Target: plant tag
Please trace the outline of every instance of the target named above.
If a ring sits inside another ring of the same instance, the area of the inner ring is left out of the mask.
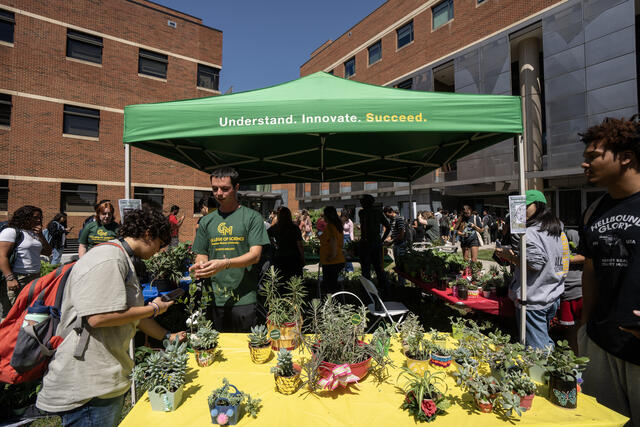
[[[354,325],[359,325],[361,322],[362,324],[362,319],[361,315],[357,314],[353,314],[351,318],[351,323]]]
[[[281,335],[280,331],[276,329],[275,329],[271,331],[269,335],[272,340],[276,340],[280,339]]]

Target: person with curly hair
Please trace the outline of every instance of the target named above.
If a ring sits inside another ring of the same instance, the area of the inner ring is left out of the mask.
[[[96,206],[95,221],[89,223],[84,227],[80,233],[78,254],[81,259],[86,252],[99,243],[111,240],[116,237],[118,231],[119,225],[114,218],[115,209],[111,202],[106,201]]]
[[[578,332],[578,345],[581,355],[589,357],[590,361],[583,375],[583,392],[595,397],[602,404],[630,418],[630,425],[640,426],[640,336],[640,225],[640,124],[637,115],[628,120],[608,118],[601,123],[591,127],[581,136],[586,146],[583,155],[582,167],[589,183],[606,188],[607,193],[588,208],[582,218],[578,252],[585,257],[582,276],[582,292],[583,296],[582,317],[583,326]]]
[[[74,265],[68,278],[62,302],[60,324],[63,340],[50,362],[37,398],[36,406],[42,410],[60,415],[63,425],[87,425],[116,426],[119,422],[125,394],[130,386],[130,376],[134,363],[128,354],[129,343],[138,329],[156,339],[183,340],[187,337],[185,332],[170,333],[153,319],[167,310],[174,302],[164,302],[160,296],[145,305],[133,261],[135,256],[146,260],[169,244],[171,228],[169,222],[159,210],[145,209],[128,212],[119,231],[119,239],[95,247]],[[89,337],[81,357],[74,354],[83,335],[75,331],[79,319]]]
[[[39,277],[40,267],[40,254],[51,255],[51,248],[42,232],[42,210],[36,206],[26,205],[16,210],[13,214],[7,225],[0,233],[0,269],[3,275],[2,283],[0,285],[0,319],[4,319],[13,305],[21,289],[32,280]]]

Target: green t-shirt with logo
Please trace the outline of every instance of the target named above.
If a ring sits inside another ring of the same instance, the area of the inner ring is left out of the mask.
[[[87,250],[100,243],[115,239],[119,228],[119,223],[114,222],[104,225],[99,224],[95,220],[85,226],[81,231],[78,242],[87,246]]]
[[[263,220],[258,212],[244,206],[240,207],[224,218],[218,210],[202,218],[194,240],[192,250],[197,254],[208,255],[209,260],[217,259],[234,258],[249,252],[250,247],[269,244],[269,240]],[[257,294],[258,272],[254,265],[243,268],[230,268],[222,271],[211,277],[211,281],[215,297],[216,306],[235,305],[245,305],[257,303]]]

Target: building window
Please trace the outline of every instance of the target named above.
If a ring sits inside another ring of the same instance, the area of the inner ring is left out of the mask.
[[[168,58],[167,55],[157,53],[143,49],[139,49],[139,66],[138,73],[146,75],[166,79]]]
[[[194,205],[193,214],[202,214],[202,207],[207,207],[209,198],[213,198],[213,193],[210,191],[194,190]]]
[[[5,213],[8,209],[8,197],[9,191],[8,180],[6,179],[0,179],[0,211],[5,211]]]
[[[134,199],[140,199],[143,205],[147,205],[152,208],[162,209],[163,205],[163,188],[141,187],[134,187]]]
[[[446,0],[432,8],[433,20],[433,29],[436,29],[445,24],[454,18],[453,0]]]
[[[396,30],[397,36],[397,47],[398,49],[412,42],[414,38],[413,29],[413,21]]]
[[[88,34],[68,29],[67,32],[67,49],[66,53],[67,57],[83,60],[99,64],[102,64],[102,53],[103,43],[102,38]]]
[[[100,110],[78,107],[64,104],[63,134],[76,135],[91,137],[98,137],[99,135]]]
[[[5,126],[10,126],[12,105],[12,99],[11,95],[0,93],[0,125]]]
[[[411,90],[412,88],[413,79],[411,78],[409,78],[397,84],[395,87],[401,89]]]
[[[0,9],[0,41],[11,43],[15,42],[14,41],[14,37],[15,15],[13,14],[15,13]]]
[[[345,73],[345,78],[348,78],[355,74],[356,70],[356,68],[355,57],[353,57],[344,63]]]
[[[381,47],[381,41],[379,40],[368,48],[369,58],[369,65],[370,65],[380,60],[381,60],[382,56]]]
[[[61,183],[60,212],[83,212],[90,213],[95,212],[95,206],[97,202],[97,185],[85,184]]]
[[[219,74],[220,70],[216,68],[207,66],[206,65],[198,64],[197,86],[204,88],[219,91]]]

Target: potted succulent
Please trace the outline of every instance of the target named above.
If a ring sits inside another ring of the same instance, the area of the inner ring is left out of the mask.
[[[391,338],[394,334],[394,330],[393,326],[389,324],[381,325],[373,332],[370,345],[374,347],[377,353],[387,356],[391,345]]]
[[[470,283],[467,279],[461,278],[462,279],[458,279],[454,282],[453,289],[453,295],[457,297],[458,299],[462,300],[466,300],[468,297],[468,287]]]
[[[186,371],[188,358],[187,343],[180,343],[177,339],[171,343],[168,339],[163,342],[165,351],[150,351],[144,360],[135,366],[132,372],[132,378],[137,385],[148,391],[149,397],[153,411],[173,411],[180,405],[182,398],[183,386],[185,382]]]
[[[213,390],[208,398],[208,404],[213,424],[226,425],[235,425],[245,413],[255,419],[261,407],[261,399],[254,399],[248,394],[240,391],[225,378],[223,378],[223,386]]]
[[[530,409],[537,389],[535,384],[527,374],[520,372],[512,371],[505,376],[504,380],[511,392],[518,395],[520,400],[519,406],[521,410],[526,411]]]
[[[452,356],[454,361],[460,366],[464,365],[468,365],[478,367],[479,363],[474,357],[472,350],[466,345],[461,345],[452,351]]]
[[[452,361],[452,350],[446,348],[435,344],[432,348],[430,355],[430,362],[432,365],[441,367],[445,368],[450,366]]]
[[[409,412],[414,418],[415,422],[430,422],[435,420],[438,415],[443,415],[452,404],[444,396],[448,389],[444,378],[444,373],[440,372],[432,374],[428,371],[418,374],[408,369],[403,367],[403,371],[400,375],[408,379],[408,383],[404,387],[404,400],[401,408]]]
[[[219,332],[213,328],[213,323],[208,320],[199,320],[196,333],[190,335],[190,343],[195,352],[195,358],[199,367],[206,367],[211,365],[215,359],[216,355],[219,336]]]
[[[295,276],[285,283],[280,283],[280,278],[275,268],[272,266],[266,275],[266,279],[260,292],[265,298],[265,306],[267,310],[267,325],[273,349],[277,351],[281,348],[285,348],[289,350],[295,349],[300,343],[300,338],[302,327],[302,312],[305,303],[304,300],[307,294],[302,278]],[[280,288],[283,288],[286,293],[280,294]]]
[[[254,363],[261,364],[267,362],[271,355],[271,342],[268,335],[268,328],[264,325],[258,325],[251,328],[251,332],[248,336],[249,340],[248,347],[249,345],[251,359]]]
[[[405,320],[400,324],[400,331],[399,329],[400,339],[403,347],[403,351],[407,351],[407,338],[413,335],[424,334],[424,329],[419,320],[418,316],[411,312],[407,316]]]
[[[480,293],[480,290],[477,284],[473,283],[469,283],[467,286],[468,294],[468,298],[473,299],[478,298]]]
[[[449,319],[451,324],[452,332],[451,334],[453,338],[459,340],[463,339],[469,320],[461,317],[456,317],[450,316]]]
[[[572,409],[577,407],[577,385],[578,377],[585,368],[589,360],[587,357],[576,357],[565,339],[564,341],[558,341],[553,351],[549,354],[546,366],[549,376],[549,397],[551,402],[559,406]]]
[[[493,279],[490,280],[485,282],[484,282],[482,286],[482,294],[484,298],[490,298],[493,289],[496,289],[493,285]]]
[[[435,343],[440,345],[444,345],[446,343],[447,339],[447,335],[433,328],[430,328],[429,331],[430,339]]]
[[[280,349],[277,356],[277,365],[271,369],[271,374],[273,372],[277,390],[281,393],[287,395],[295,393],[298,389],[300,385],[300,375],[301,369],[298,365],[293,363],[292,359],[292,355],[290,351],[285,349]]]
[[[313,390],[319,388],[333,390],[339,386],[345,387],[350,383],[359,381],[367,375],[375,359],[377,369],[383,371],[389,359],[378,346],[368,344],[363,341],[366,328],[366,319],[367,309],[362,306],[358,307],[348,304],[341,304],[329,295],[323,304],[315,298],[311,303],[311,317],[310,334],[303,337],[306,346],[313,356],[305,363],[304,367],[309,387]]]
[[[144,261],[147,271],[152,274],[153,279],[150,286],[157,288],[159,292],[165,292],[170,291],[176,288],[179,281],[183,276],[187,265],[193,262],[195,257],[188,243],[180,243],[176,246],[169,247],[162,251],[157,253],[150,258]]]
[[[466,366],[460,366],[454,374],[456,378],[456,384],[472,395],[478,409],[482,412],[488,413],[493,411],[494,406],[499,395],[502,391],[502,387],[498,380],[491,376],[483,376],[479,375],[477,369],[468,365]]]
[[[429,363],[433,346],[431,342],[425,338],[424,333],[416,333],[406,338],[407,348],[405,355],[407,358],[407,365],[408,369],[420,375],[424,373],[428,368]]]

